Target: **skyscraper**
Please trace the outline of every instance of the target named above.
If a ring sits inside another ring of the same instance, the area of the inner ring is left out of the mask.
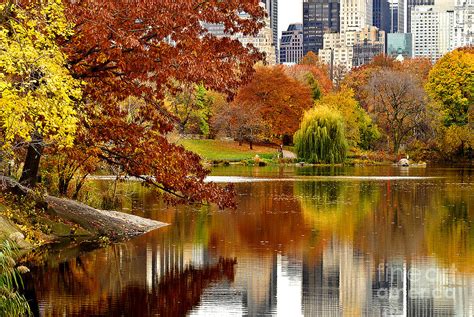
[[[413,51],[414,57],[428,57],[434,62],[442,56],[453,49],[454,29],[454,10],[445,10],[436,6],[419,6],[415,6],[411,11],[411,28],[413,36]]]
[[[354,31],[358,31],[363,28],[372,25],[373,21],[373,2],[365,0],[341,0],[340,5],[341,14],[340,15],[340,32],[343,33]]]
[[[303,5],[303,48],[304,54],[307,54],[310,50],[317,54],[319,50],[323,48],[323,37],[325,33],[336,33],[340,31],[340,0],[304,0]]]
[[[372,24],[381,30],[385,31],[386,32],[391,32],[391,24],[390,5],[388,0],[373,0],[373,20]]]
[[[265,4],[265,7],[269,16],[270,20],[270,27],[272,31],[273,41],[274,44],[276,49],[276,59],[278,62],[278,36],[279,38],[278,29],[278,0],[261,0],[261,2]]]
[[[290,24],[287,31],[282,31],[282,36],[280,42],[280,46],[279,50],[280,54],[280,64],[289,63],[298,63],[303,56],[303,28],[302,24],[298,23],[299,24]]]
[[[412,33],[411,22],[411,18],[412,14],[411,13],[413,9],[417,6],[424,5],[422,6],[431,5],[435,5],[435,0],[406,0],[407,2],[406,14],[407,18],[407,28],[405,32],[406,33]]]

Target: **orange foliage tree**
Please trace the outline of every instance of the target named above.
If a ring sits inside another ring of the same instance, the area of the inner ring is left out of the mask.
[[[310,51],[300,60],[299,64],[302,65],[315,66],[319,66],[320,64],[319,58],[318,55],[311,51]]]
[[[312,82],[316,83],[322,95],[329,93],[332,89],[333,85],[329,77],[327,67],[320,65],[319,66],[313,65],[295,65],[284,69],[287,75],[296,79],[302,83],[308,85],[313,86]],[[309,87],[313,90],[314,87]]]
[[[286,75],[283,66],[278,66],[274,67],[258,67],[254,77],[251,82],[241,88],[238,93],[234,102],[243,107],[251,107],[257,109],[259,114],[265,123],[271,135],[280,137],[286,135],[291,135],[297,130],[304,112],[306,110],[311,107],[313,103],[309,87]]]
[[[122,174],[135,176],[181,202],[196,202],[209,201],[217,203],[221,207],[232,206],[233,201],[230,189],[203,182],[209,171],[200,164],[200,157],[168,141],[166,134],[174,128],[176,120],[164,107],[163,100],[165,89],[172,89],[171,79],[186,83],[204,83],[207,88],[229,93],[249,79],[253,72],[253,65],[263,57],[255,48],[245,47],[239,42],[230,38],[218,38],[208,33],[202,22],[223,24],[227,33],[256,34],[263,25],[264,12],[257,0],[229,1],[212,0],[208,1],[192,0],[187,1],[139,0],[133,2],[122,0],[63,0],[67,17],[75,25],[74,36],[61,44],[69,59],[69,68],[74,77],[86,82],[84,93],[86,104],[83,110],[86,114],[82,124],[87,130],[83,137],[78,139],[76,147],[92,149],[89,153],[103,161],[120,169]],[[132,95],[144,101],[139,107],[121,107],[121,102]],[[237,14],[243,10],[250,16],[244,19]]]

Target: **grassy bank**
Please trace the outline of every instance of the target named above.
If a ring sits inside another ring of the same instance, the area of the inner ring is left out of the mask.
[[[207,162],[231,162],[252,161],[257,154],[262,160],[277,162],[278,153],[278,149],[274,147],[257,145],[251,151],[248,144],[244,144],[239,146],[238,142],[231,141],[217,140],[185,139],[181,139],[178,143],[182,145],[188,150],[198,154]],[[394,162],[394,158],[388,154],[382,152],[364,151],[353,148],[348,151],[348,156],[343,165],[390,165]],[[290,146],[285,146],[284,150],[289,151],[294,153],[295,148]]]
[[[224,161],[235,162],[252,159],[257,155],[263,159],[270,159],[275,158],[278,152],[276,148],[261,146],[254,146],[251,151],[248,144],[244,144],[239,146],[238,142],[215,140],[199,140],[183,139],[178,142],[188,150],[194,152],[201,156],[205,161]]]

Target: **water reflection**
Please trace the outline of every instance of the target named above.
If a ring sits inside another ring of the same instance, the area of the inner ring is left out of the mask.
[[[363,177],[351,179],[318,178],[310,181],[275,181],[237,183],[239,207],[237,211],[219,211],[212,208],[167,207],[150,192],[136,183],[119,184],[121,209],[172,224],[127,243],[67,258],[60,254],[53,254],[46,264],[33,269],[34,287],[41,315],[47,316],[121,316],[241,315],[324,316],[375,316],[384,315],[415,316],[474,316],[474,231],[472,227],[474,199],[472,170],[442,169],[397,170],[393,168],[329,169],[295,168],[241,169],[214,170],[214,174],[269,178],[291,178],[314,175],[363,176],[411,176],[424,177],[417,179],[387,179],[369,180]],[[111,184],[101,182],[90,184],[90,188],[103,193]]]

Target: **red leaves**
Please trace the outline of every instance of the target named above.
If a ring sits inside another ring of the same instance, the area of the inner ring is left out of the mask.
[[[276,67],[259,67],[252,81],[248,84],[240,89],[235,101],[239,105],[248,105],[257,110],[270,128],[270,132],[275,135],[282,135],[287,134],[291,135],[297,130],[305,109],[309,109],[313,104],[309,88],[296,80],[287,76],[284,71],[282,66]]]
[[[173,129],[173,118],[164,108],[161,102],[166,87],[172,78],[181,82],[204,83],[206,87],[214,90],[231,93],[252,75],[255,62],[261,58],[261,54],[244,47],[237,41],[226,38],[220,39],[207,35],[200,22],[223,23],[229,32],[256,33],[261,25],[260,21],[264,13],[257,0],[210,0],[205,2],[198,0],[180,1],[158,0],[70,0],[65,2],[67,15],[76,26],[75,35],[69,40],[63,43],[64,49],[70,59],[70,68],[75,77],[87,82],[86,93],[88,104],[100,104],[101,114],[96,113],[91,106],[85,107],[89,117],[87,138],[82,141],[89,146],[98,149],[97,156],[111,164],[120,166],[126,174],[143,178],[150,184],[186,202],[212,201],[223,207],[233,206],[231,189],[204,183],[204,178],[209,172],[201,166],[199,157],[167,141],[165,134]],[[119,103],[129,96],[134,96],[145,102],[139,106],[139,113],[132,113]],[[250,14],[250,19],[238,19],[238,11],[245,11]]]

